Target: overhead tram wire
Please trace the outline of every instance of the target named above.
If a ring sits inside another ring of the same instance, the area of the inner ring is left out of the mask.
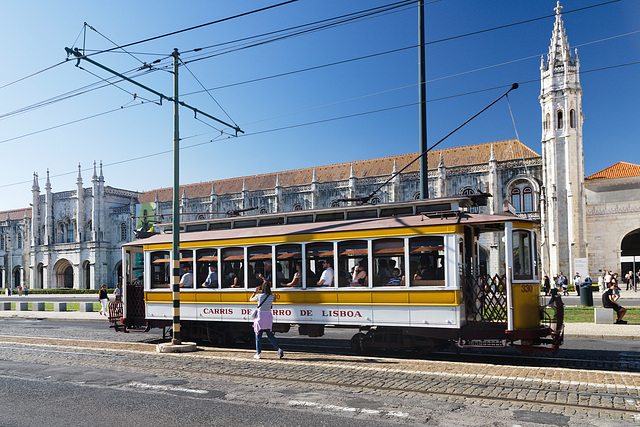
[[[395,3],[339,16],[335,17],[278,30],[217,44],[194,49],[185,53],[195,52],[247,41],[300,29],[299,31],[277,36],[273,38],[260,41],[253,44],[229,48],[230,50],[207,55],[202,58],[198,58],[199,54],[186,59],[186,62],[192,62],[240,50],[290,38],[347,24],[360,21],[364,19],[368,19],[393,12],[398,12],[397,8],[403,8],[412,7],[419,0],[407,0]],[[429,3],[433,3],[442,0],[435,0]]]
[[[99,51],[91,54],[91,56],[103,53],[111,52],[115,50],[149,42],[190,31],[212,25],[228,21],[258,13],[283,6],[300,1],[298,0],[288,0],[277,4],[268,6],[267,6],[227,17],[190,27],[174,31],[134,42],[129,43],[112,48]]]
[[[340,65],[352,62],[400,52],[420,47],[420,45],[413,45],[395,49],[371,54],[306,68],[280,73],[274,75],[262,77],[215,87],[207,90],[215,90],[277,78],[333,66]],[[432,45],[452,40],[468,37],[479,34],[506,28],[511,27],[549,18],[556,15],[546,15],[539,17],[525,20],[472,32],[426,42],[425,45]],[[565,14],[579,11],[609,4],[621,1],[622,0],[612,0],[607,2],[563,12]],[[187,59],[185,63],[193,62],[236,51],[232,50],[226,52],[220,53],[203,58],[199,58],[191,61]],[[183,96],[188,96],[204,92],[202,91],[195,91],[183,94]],[[617,37],[633,34],[636,32],[632,32]],[[520,59],[521,60],[529,59],[534,56]],[[487,69],[491,67],[486,67],[477,70]],[[612,38],[601,39],[608,40]],[[579,47],[582,45],[578,45],[574,47]],[[508,63],[498,64],[503,65]],[[461,74],[469,73],[467,72]]]
[[[226,111],[218,102],[213,96],[210,92],[211,91],[207,90],[201,82],[190,69],[186,65],[181,59],[179,59],[184,65],[185,68],[197,82],[206,92],[209,96],[224,113],[231,122],[237,127],[238,127],[237,123],[232,119]]]

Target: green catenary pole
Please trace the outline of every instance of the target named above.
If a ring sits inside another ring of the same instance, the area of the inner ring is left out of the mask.
[[[173,63],[174,79],[174,130],[173,153],[173,167],[174,171],[173,180],[173,206],[172,229],[172,286],[173,308],[173,329],[172,344],[177,345],[181,345],[180,322],[180,254],[179,248],[180,236],[180,223],[179,177],[179,127],[178,70],[179,54],[177,49],[174,49],[172,55],[174,59]]]

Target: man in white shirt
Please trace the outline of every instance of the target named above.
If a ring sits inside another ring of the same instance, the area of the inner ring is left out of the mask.
[[[329,261],[325,261],[324,264],[324,269],[320,278],[320,279],[317,284],[320,286],[328,287],[333,286],[334,276],[334,271],[331,266],[331,262]]]
[[[186,266],[183,268],[185,272],[180,281],[180,287],[183,288],[192,288],[193,286],[193,281],[192,274],[190,271],[190,266]]]

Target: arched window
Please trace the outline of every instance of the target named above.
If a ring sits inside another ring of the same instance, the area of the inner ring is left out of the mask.
[[[562,110],[558,110],[557,113],[557,129],[563,129],[563,112]]]
[[[528,186],[523,189],[523,212],[532,212],[533,210],[533,192],[531,187]]]
[[[22,233],[19,231],[18,230],[17,237],[17,248],[20,249],[22,248]]]
[[[56,243],[64,243],[64,239],[65,235],[64,230],[64,225],[61,221],[60,223],[59,221],[57,229],[57,234]]]
[[[470,187],[465,187],[461,192],[461,194],[466,195],[471,195],[476,193],[474,189]],[[477,206],[474,206],[470,208],[470,213],[478,213],[479,209]]]
[[[0,250],[4,250],[5,248],[5,242],[4,235],[0,235]]]
[[[376,197],[375,197],[371,199],[369,203],[373,205],[379,204],[381,202],[380,198]]]
[[[511,203],[513,206],[516,212],[521,212],[521,190],[518,188],[513,188],[511,192]]]
[[[340,203],[339,202],[334,200],[330,203],[330,207],[339,207],[340,205]]]
[[[296,204],[293,206],[293,210],[295,211],[299,211],[303,210],[302,205],[300,204]]]
[[[74,241],[74,226],[72,221],[71,220],[68,224],[67,228],[66,237],[66,242],[68,242],[69,243]]]
[[[267,214],[267,209],[265,208],[261,208],[259,211],[260,214]]]
[[[39,242],[40,244],[44,244],[46,240],[47,236],[46,235],[46,226],[42,226],[42,231]]]
[[[544,124],[544,128],[545,130],[549,130],[550,128],[550,114],[548,113],[547,112]]]
[[[413,199],[413,200],[417,200],[421,199],[420,192],[416,192],[415,194],[414,192]]]
[[[121,236],[120,239],[122,241],[127,241],[128,238],[127,227],[125,222],[122,222],[120,225]]]
[[[576,122],[575,111],[576,110],[572,109],[570,111],[570,127],[572,128],[576,128]]]
[[[205,219],[204,215],[198,215],[197,218],[199,220],[203,220]]]

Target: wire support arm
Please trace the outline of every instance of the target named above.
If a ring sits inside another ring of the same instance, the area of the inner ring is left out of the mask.
[[[76,66],[79,66],[80,61],[84,60],[106,71],[115,75],[120,78],[154,94],[159,97],[161,105],[163,99],[164,99],[170,102],[174,102],[174,98],[165,95],[126,76],[99,63],[89,58],[80,52],[78,48],[73,49],[66,47],[64,48],[68,55],[73,55],[77,60]],[[245,133],[237,126],[232,125],[203,112],[202,111],[183,102],[177,101],[180,105],[191,110],[196,114],[200,114],[204,116],[220,123],[234,130],[237,136],[240,133]]]

